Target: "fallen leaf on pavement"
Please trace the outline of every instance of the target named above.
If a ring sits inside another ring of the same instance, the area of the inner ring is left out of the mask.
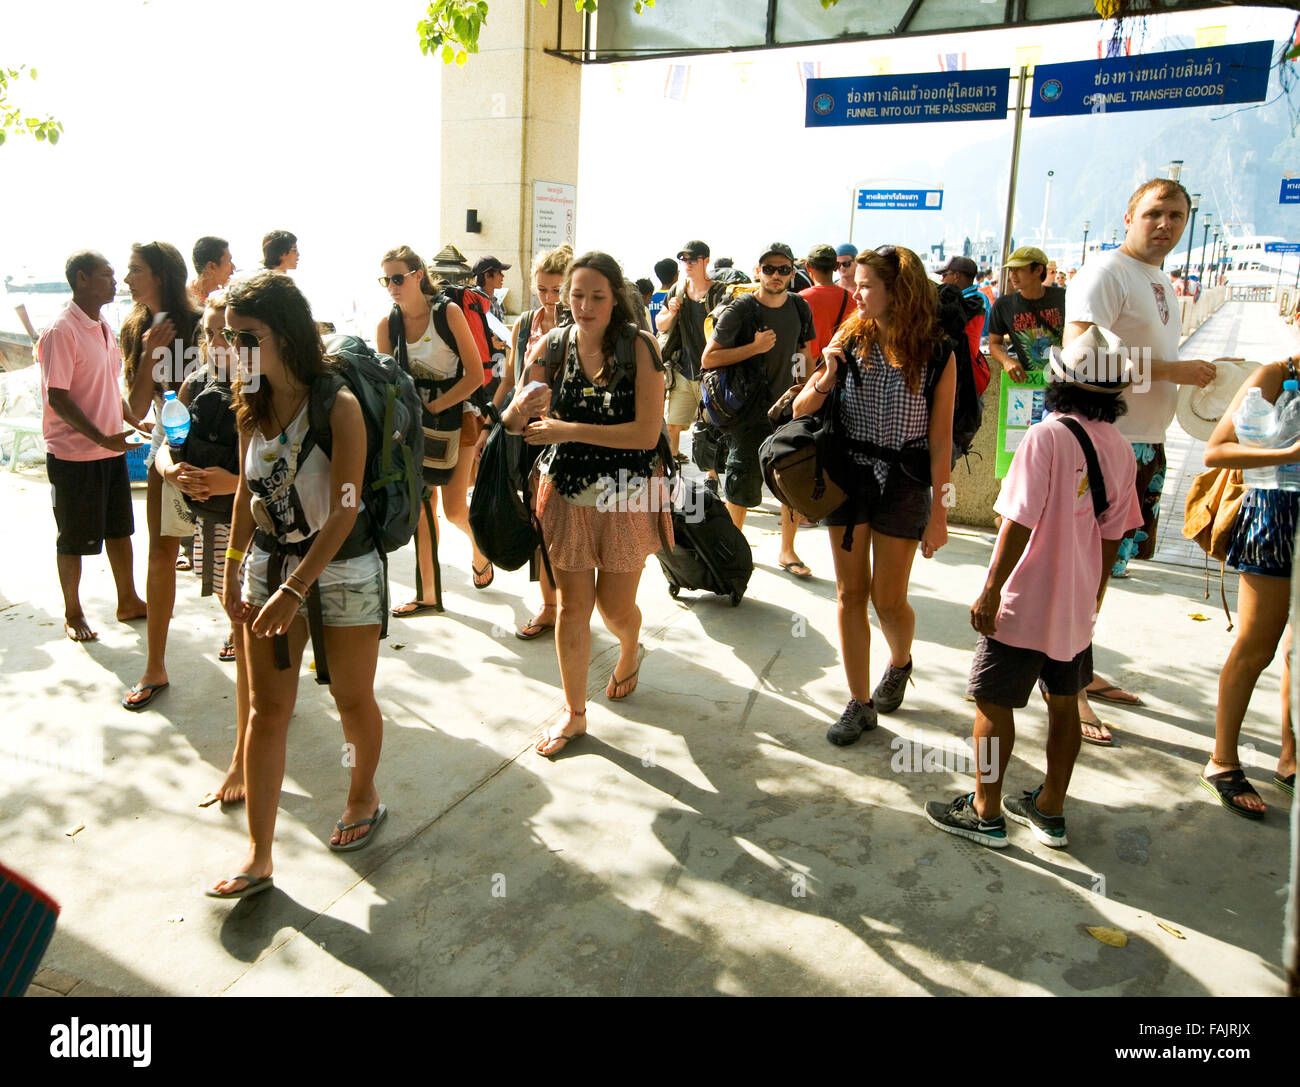
[[[1096,939],[1109,946],[1120,948],[1125,947],[1128,941],[1127,935],[1122,931],[1111,928],[1096,926],[1090,926],[1085,930]]]
[[[1185,940],[1186,938],[1179,929],[1162,921],[1157,921],[1157,925],[1161,928],[1177,938]]]
[[[71,830],[65,833],[65,836],[74,837],[81,831],[85,829],[85,824],[80,824]]]
[[[1199,612],[1197,613],[1189,613],[1188,617],[1193,620],[1200,622],[1209,621],[1209,617]]]

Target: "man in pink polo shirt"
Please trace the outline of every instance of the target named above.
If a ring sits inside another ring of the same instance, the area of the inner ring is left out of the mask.
[[[998,849],[1008,845],[1002,809],[1014,820],[1029,827],[1037,840],[1056,849],[1068,845],[1062,806],[1081,742],[1078,694],[1092,678],[1091,646],[1095,617],[1123,535],[1143,520],[1135,486],[1136,464],[1128,444],[1113,423],[1127,408],[1119,395],[1131,382],[1099,380],[1098,375],[1118,372],[1099,367],[1076,350],[1070,363],[1053,347],[1044,405],[1051,414],[1025,435],[994,507],[1003,519],[983,591],[971,610],[972,627],[980,634],[967,689],[976,702],[975,737],[976,789],[948,803],[933,800],[925,805],[926,819],[939,829]],[[1014,709],[1026,706],[1036,683],[1047,697],[1048,721],[1045,780],[1037,789],[1004,799],[1001,786],[1015,740]]]
[[[58,572],[65,603],[65,630],[70,640],[85,641],[98,637],[87,622],[78,596],[83,555],[96,555],[105,548],[117,588],[117,618],[123,621],[145,616],[146,606],[134,587],[131,536],[135,528],[125,454],[132,431],[123,424],[129,413],[120,393],[121,356],[115,337],[100,315],[101,307],[113,299],[116,288],[114,271],[102,255],[84,250],[68,258],[65,271],[74,297],[42,334],[36,347],[42,375],[43,429],[58,537],[56,547]]]

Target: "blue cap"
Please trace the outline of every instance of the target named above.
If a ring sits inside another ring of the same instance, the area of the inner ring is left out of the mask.
[[[837,247],[836,252],[837,257],[856,257],[858,254],[858,249],[850,243],[843,243]]]

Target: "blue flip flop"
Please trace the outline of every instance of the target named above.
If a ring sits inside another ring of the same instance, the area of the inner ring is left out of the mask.
[[[124,709],[134,712],[138,712],[146,708],[153,701],[157,694],[169,687],[169,681],[161,684],[138,684],[133,686],[121,703]],[[131,700],[132,695],[140,694],[148,691],[147,697],[136,701]]]
[[[381,803],[372,817],[345,825],[340,820],[335,823],[336,827],[340,832],[344,832],[362,827],[369,826],[370,830],[367,834],[346,844],[327,843],[330,850],[337,852],[353,851],[361,849],[368,845],[376,835],[379,828],[385,820],[387,815],[387,806]]]

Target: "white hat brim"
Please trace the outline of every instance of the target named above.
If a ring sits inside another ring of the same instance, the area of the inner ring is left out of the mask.
[[[1258,363],[1241,360],[1214,360],[1217,375],[1209,386],[1182,385],[1179,391],[1176,414],[1179,425],[1187,434],[1201,441],[1207,441],[1240,388],[1258,367]]]

